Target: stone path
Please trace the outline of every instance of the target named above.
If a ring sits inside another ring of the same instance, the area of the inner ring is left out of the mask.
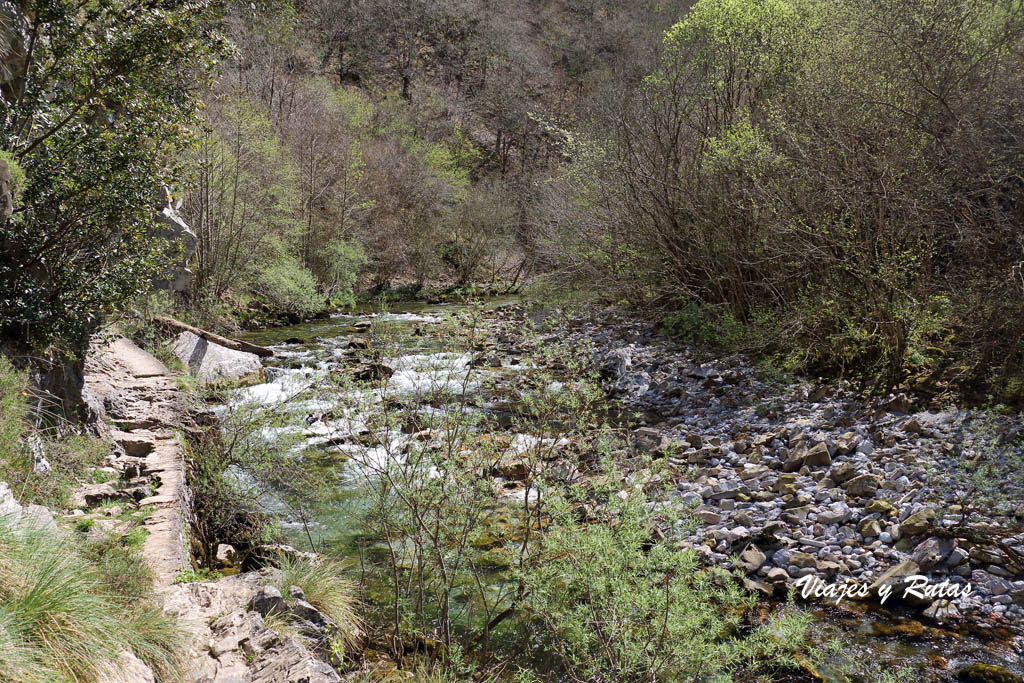
[[[87,363],[84,396],[101,430],[107,431],[117,446],[111,465],[122,472],[117,490],[109,483],[85,486],[79,493],[83,507],[109,498],[130,497],[140,506],[152,506],[155,511],[144,520],[148,533],[142,552],[155,577],[155,588],[167,613],[177,617],[191,637],[187,682],[193,683],[335,683],[341,679],[329,664],[317,658],[300,639],[282,635],[264,626],[262,613],[248,609],[254,597],[274,575],[275,570],[234,575],[216,581],[175,583],[180,570],[190,566],[186,535],[192,509],[186,480],[185,457],[179,434],[196,426],[170,371],[158,359],[121,337],[94,348]],[[122,671],[110,673],[101,683],[145,683],[152,680],[128,661]],[[310,604],[307,611],[319,614]]]
[[[154,576],[157,589],[162,592],[172,584],[180,569],[188,565],[183,511],[187,508],[184,455],[177,432],[182,426],[185,412],[180,393],[168,369],[158,360],[126,339],[119,337],[94,352],[86,368],[86,392],[102,404],[103,413],[120,428],[111,431],[111,436],[123,451],[113,463],[150,487],[149,494],[137,502],[141,506],[153,506],[156,510],[144,521],[148,532],[143,551]]]

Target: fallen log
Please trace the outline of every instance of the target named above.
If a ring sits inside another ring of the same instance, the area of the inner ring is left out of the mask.
[[[172,318],[164,316],[154,316],[155,322],[169,328],[181,331],[186,331],[208,341],[233,350],[251,353],[263,358],[274,356],[273,350],[246,342],[229,339],[213,333],[192,326]]]

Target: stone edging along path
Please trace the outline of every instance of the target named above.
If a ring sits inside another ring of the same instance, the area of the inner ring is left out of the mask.
[[[104,416],[117,426],[109,432],[118,449],[113,464],[124,472],[129,483],[147,487],[146,494],[137,500],[139,506],[153,506],[154,510],[144,523],[148,534],[143,549],[144,556],[153,573],[157,590],[161,592],[173,583],[180,570],[188,566],[185,530],[188,511],[184,453],[177,434],[188,420],[182,396],[169,370],[153,356],[125,339],[119,337],[96,349],[87,362],[84,395],[102,425]],[[102,484],[86,488],[84,495],[100,498],[107,493]]]

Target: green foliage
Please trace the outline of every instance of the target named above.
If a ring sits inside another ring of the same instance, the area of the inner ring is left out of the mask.
[[[0,160],[6,164],[11,175],[11,189],[14,207],[19,209],[21,202],[21,198],[25,190],[27,183],[27,179],[23,170],[11,152],[0,149]]]
[[[27,77],[0,99],[0,148],[14,156],[26,180],[18,217],[0,226],[0,237],[6,245],[0,263],[0,336],[38,347],[56,340],[78,351],[100,323],[104,311],[119,308],[148,288],[150,278],[165,266],[169,244],[151,237],[157,226],[155,206],[179,177],[181,152],[188,144],[197,106],[193,92],[180,83],[205,79],[221,41],[209,29],[216,12],[213,4],[177,1],[150,8],[129,0],[82,4],[63,0],[33,0],[24,4],[28,34],[36,36]]]
[[[216,567],[216,550],[219,543],[229,543],[242,553],[250,552],[260,545],[280,539],[281,534],[265,511],[270,500],[298,521],[308,523],[308,510],[334,490],[333,482],[324,480],[295,449],[301,435],[289,427],[287,417],[278,410],[245,403],[233,407],[221,417],[221,430],[207,432],[187,445],[189,460],[189,482],[194,494],[194,508],[197,519],[194,529],[194,555],[201,566]],[[307,528],[307,536],[313,551],[317,550]]]
[[[368,260],[365,252],[360,245],[343,239],[325,244],[321,251],[320,259],[327,264],[323,277],[324,287],[333,303],[344,305],[352,305],[355,301],[354,293],[359,273]]]
[[[41,683],[59,680],[95,681],[106,667],[114,667],[121,650],[128,649],[150,666],[161,681],[177,681],[183,676],[183,636],[173,621],[143,598],[151,589],[143,562],[134,550],[121,548],[116,542],[101,542],[83,548],[60,532],[16,530],[0,519],[0,667],[6,679],[26,683]]]
[[[717,348],[728,351],[735,351],[743,341],[747,333],[745,327],[728,312],[694,302],[689,302],[665,316],[661,322],[661,327],[669,333],[690,344]]]
[[[283,256],[266,266],[255,276],[254,291],[272,306],[272,310],[280,312],[291,312],[303,315],[314,313],[322,309],[324,305],[324,297],[318,291],[317,284],[312,273],[305,268],[296,260],[288,256]]]
[[[616,495],[601,503],[607,519],[580,526],[572,498],[547,502],[552,519],[523,575],[527,605],[575,679],[628,681],[715,680],[743,670],[765,670],[796,665],[793,656],[803,641],[807,619],[794,614],[758,627],[749,637],[734,636],[745,612],[755,600],[730,580],[715,579],[714,572],[700,569],[694,551],[676,549],[671,541],[652,540],[652,527],[658,524],[638,491],[622,500]]]
[[[1010,208],[1022,190],[1011,167],[1024,155],[1018,138],[999,132],[1024,126],[1016,103],[1024,89],[1019,46],[1024,39],[1024,8],[1019,3],[938,1],[701,0],[665,32],[659,63],[622,107],[590,133],[608,150],[603,166],[579,143],[560,180],[574,199],[549,199],[548,220],[572,227],[555,230],[560,261],[611,300],[684,302],[667,322],[689,340],[732,336],[714,326],[725,314],[744,324],[743,346],[777,359],[788,370],[855,377],[876,393],[909,388],[944,402],[957,393],[1010,396],[1001,389],[1023,366],[1019,258],[997,245],[1019,241],[1018,220]],[[548,132],[570,142],[571,134],[549,126]]]
[[[179,570],[173,582],[177,584],[186,583],[215,581],[223,577],[220,571],[205,568],[195,569],[191,567],[186,567]]]

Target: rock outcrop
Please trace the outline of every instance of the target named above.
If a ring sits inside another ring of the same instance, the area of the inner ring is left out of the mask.
[[[204,683],[332,683],[342,680],[331,666],[311,652],[327,635],[323,627],[330,621],[305,600],[289,595],[291,605],[272,584],[281,578],[276,569],[230,576],[213,582],[180,584],[170,587],[164,604],[168,612],[184,620],[194,635],[198,648],[192,663],[192,680]],[[271,616],[292,621],[302,638],[283,635],[267,627],[264,619]]]
[[[166,240],[171,243],[179,244],[182,250],[175,262],[171,264],[162,276],[154,281],[152,287],[157,290],[167,290],[181,292],[188,290],[192,280],[192,272],[187,266],[195,252],[197,245],[197,236],[177,213],[180,206],[172,203],[169,196],[167,205],[161,210],[157,218],[160,228],[154,232],[154,237]]]
[[[16,528],[56,531],[57,527],[52,514],[47,508],[39,505],[31,505],[23,506],[17,502],[7,482],[0,481],[0,520]]]

